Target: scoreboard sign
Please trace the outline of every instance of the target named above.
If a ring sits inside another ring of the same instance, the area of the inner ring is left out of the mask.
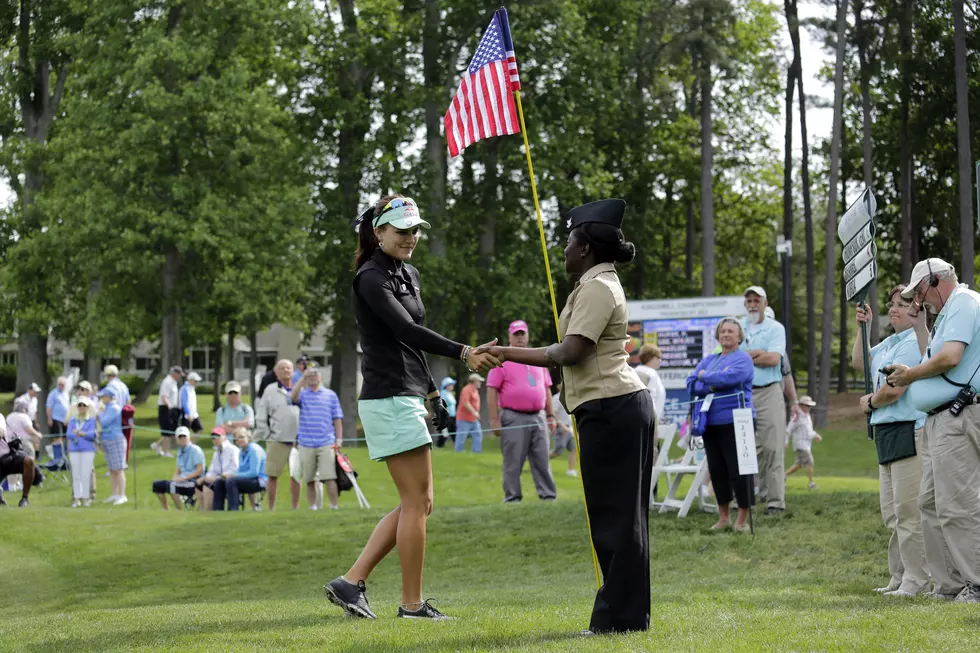
[[[666,414],[669,421],[681,421],[687,416],[689,398],[686,387],[686,379],[702,359],[713,351],[717,345],[714,333],[718,322],[724,317],[744,317],[744,298],[740,296],[628,301],[629,320],[628,331],[630,338],[627,348],[633,365],[639,364],[638,351],[644,343],[656,344],[663,354],[659,374],[667,392]]]

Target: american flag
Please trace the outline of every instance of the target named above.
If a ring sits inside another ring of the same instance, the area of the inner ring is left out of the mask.
[[[520,133],[515,100],[513,92],[521,88],[514,49],[506,9],[498,9],[485,32],[444,118],[444,122],[450,154],[454,158],[466,147],[475,142],[490,137]]]

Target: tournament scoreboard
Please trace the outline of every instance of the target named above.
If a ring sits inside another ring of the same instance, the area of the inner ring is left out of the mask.
[[[699,362],[716,348],[715,329],[721,318],[731,316],[740,317],[744,315],[744,299],[740,296],[722,297],[627,301],[629,318],[628,331],[630,338],[627,349],[631,356],[630,362],[633,366],[639,364],[638,352],[642,345],[648,343],[657,345],[662,353],[662,365],[658,372],[667,392],[666,414],[668,421],[681,422],[688,414],[686,381]]]

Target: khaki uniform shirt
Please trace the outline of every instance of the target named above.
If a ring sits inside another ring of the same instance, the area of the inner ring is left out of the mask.
[[[595,266],[585,273],[568,298],[559,320],[559,329],[562,340],[571,335],[579,335],[596,343],[595,351],[577,365],[562,367],[563,379],[562,401],[568,411],[573,412],[583,403],[598,399],[616,397],[647,389],[633,369],[628,365],[627,342],[627,309],[625,295],[612,263],[604,263]]]

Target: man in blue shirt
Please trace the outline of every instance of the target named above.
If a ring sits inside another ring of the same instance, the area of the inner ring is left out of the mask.
[[[66,429],[68,412],[70,407],[70,402],[69,395],[66,389],[66,379],[62,376],[57,379],[56,387],[49,392],[46,402],[46,410],[48,430],[51,435],[60,435],[65,433]],[[52,443],[60,443],[63,441],[57,437]]]
[[[250,436],[248,430],[244,428],[237,428],[234,433],[234,443],[241,451],[238,470],[216,480],[212,487],[214,495],[213,510],[223,510],[226,497],[228,510],[238,510],[241,494],[248,494],[253,510],[259,510],[258,505],[255,501],[253,495],[261,492],[265,489],[268,478],[265,471],[266,455],[262,448],[256,443],[250,442]]]
[[[205,467],[205,455],[199,446],[190,442],[190,432],[186,426],[179,426],[175,432],[176,440],[179,448],[174,476],[170,481],[162,480],[153,482],[152,491],[157,495],[164,510],[168,512],[167,495],[169,494],[176,510],[181,510],[180,496],[194,497],[197,479],[203,476]]]
[[[222,427],[227,433],[232,433],[239,428],[251,429],[255,427],[255,418],[253,408],[241,401],[241,383],[233,380],[226,383],[225,390],[227,402],[216,412],[216,426]]]
[[[317,479],[325,482],[331,509],[337,510],[339,491],[336,480],[336,450],[340,448],[342,441],[342,421],[344,416],[336,393],[322,386],[321,370],[317,367],[309,367],[298,384],[294,385],[291,394],[292,400],[300,409],[297,439],[301,477],[301,482],[307,485],[307,499],[311,510],[317,510],[316,485]]]
[[[786,430],[786,409],[783,397],[782,359],[786,357],[785,346],[786,340],[784,327],[774,319],[766,317],[767,297],[766,291],[758,286],[751,286],[743,293],[746,316],[742,321],[745,338],[739,347],[751,355],[754,371],[752,384],[753,402],[757,415],[755,430],[759,472],[758,477],[760,498],[767,502],[766,515],[781,514],[785,508],[785,461],[784,446]],[[794,403],[792,413],[799,412],[799,406]]]
[[[918,262],[901,297],[913,300],[910,315],[929,307],[939,312],[930,335],[918,320],[916,326],[920,347],[925,344],[923,361],[912,367],[899,364],[888,367],[887,383],[899,387],[908,386],[907,394],[912,407],[927,414],[921,441],[923,476],[918,503],[921,514],[927,561],[935,586],[927,596],[967,603],[980,603],[980,445],[980,409],[974,398],[980,384],[980,294],[959,283],[953,266],[937,257]]]

